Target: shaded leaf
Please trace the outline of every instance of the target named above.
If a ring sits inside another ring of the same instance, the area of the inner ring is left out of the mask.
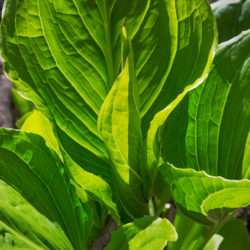
[[[222,243],[219,248],[219,250],[232,250],[236,249],[247,250],[250,248],[250,241],[248,232],[246,227],[243,221],[239,219],[232,219],[223,226],[218,232],[224,239]]]
[[[249,30],[232,39],[222,44],[218,47],[211,71],[206,81],[200,86],[189,93],[171,114],[166,122],[161,146],[163,159],[181,168],[193,168],[197,170],[203,170],[212,175],[219,175],[231,179],[239,179],[247,174],[249,166],[245,166],[242,171],[242,164],[245,147],[250,127],[249,126],[250,115],[249,108],[250,98],[249,100],[250,49],[249,45],[250,39],[250,30]],[[176,118],[181,122],[176,125]]]
[[[11,92],[12,99],[18,111],[21,116],[27,114],[25,113],[31,112],[34,106],[31,101],[30,101],[26,99],[22,96],[21,95],[14,87],[13,89],[12,87]]]
[[[250,1],[248,0],[219,0],[212,4],[211,5],[212,8],[216,19],[218,30],[219,42],[223,42],[232,38],[235,36],[239,35],[240,33],[241,32],[250,28]]]

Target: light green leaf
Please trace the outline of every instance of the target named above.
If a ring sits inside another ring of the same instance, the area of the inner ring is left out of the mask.
[[[60,151],[57,139],[56,138],[53,131],[52,125],[39,111],[35,110],[33,110],[26,119],[23,124],[21,128],[23,131],[37,134],[44,138],[45,141],[47,146],[59,154],[60,154]]]
[[[135,220],[131,223],[124,225],[117,230],[112,233],[111,237],[111,241],[105,249],[107,250],[120,249],[124,250],[129,249],[137,249],[144,250],[148,249],[153,250],[159,250],[164,249],[168,241],[176,241],[178,237],[174,227],[168,220],[159,218],[155,219],[155,218],[149,216],[145,216],[145,217]]]
[[[86,171],[79,166],[73,162],[70,162],[72,163],[67,165],[74,181],[85,191],[88,196],[88,199],[93,200],[99,202],[104,205],[108,209],[109,213],[116,221],[118,224],[120,221],[120,217],[117,208],[116,204],[113,202],[112,198],[112,194],[110,186],[100,177]]]
[[[187,215],[194,219],[206,223],[205,216],[211,221],[216,223],[225,217],[225,215],[233,209],[244,207],[250,204],[250,199],[249,195],[250,189],[250,180],[228,180],[221,177],[215,177],[207,175],[203,170],[198,172],[192,169],[179,169],[169,165],[162,165],[159,170],[165,178],[166,183],[171,186],[173,198],[178,207]],[[218,213],[215,209],[221,209],[221,212]],[[228,212],[223,208],[229,208]]]
[[[213,234],[215,235],[211,238],[203,249],[204,250],[216,250],[220,249],[220,246],[223,241],[223,237],[221,235],[215,234]]]
[[[42,215],[33,207],[18,193],[4,182],[0,180],[0,230],[3,237],[2,239],[0,235],[0,249],[21,249],[19,248],[28,249],[74,249],[58,224],[51,223],[47,218]]]
[[[38,134],[43,137],[48,147],[49,147],[59,154],[59,155],[64,158],[65,167],[66,166],[70,172],[72,178],[77,184],[75,185],[77,193],[80,194],[79,196],[83,202],[88,199],[95,200],[105,205],[109,210],[110,215],[119,223],[120,218],[117,210],[116,205],[112,200],[112,195],[110,186],[103,179],[88,172],[83,169],[70,159],[63,151],[63,155],[59,148],[58,142],[53,131],[52,125],[41,113],[36,110],[34,110],[29,116],[24,123],[22,127],[22,131],[30,132]],[[84,197],[82,192],[87,192]]]
[[[45,215],[50,221],[59,223],[66,233],[75,249],[87,249],[87,239],[90,228],[92,217],[91,212],[86,204],[81,204],[76,195],[73,187],[70,183],[69,178],[58,155],[47,147],[43,139],[37,135],[9,129],[0,129],[0,178],[12,186],[29,202],[41,213]]]
[[[250,179],[250,166],[249,168],[250,164],[250,131],[249,131],[247,139],[245,148],[244,153],[243,161],[242,174],[243,178],[247,178]]]
[[[18,90],[35,104],[39,111],[51,121],[55,123],[58,135],[64,148],[73,160],[86,170],[103,177],[111,183],[111,176],[107,153],[102,140],[97,130],[97,118],[101,107],[116,78],[120,74],[122,63],[121,24],[125,23],[135,52],[134,61],[139,95],[141,100],[139,108],[142,119],[143,136],[144,136],[155,113],[163,109],[177,97],[188,86],[196,81],[202,74],[207,64],[211,60],[216,42],[216,30],[215,21],[207,0],[177,0],[173,1],[161,0],[143,0],[139,1],[127,0],[102,0],[48,0],[28,1],[6,0],[1,28],[1,50],[5,63],[5,70]]]
[[[203,170],[212,175],[218,175],[230,179],[239,179],[243,176],[247,178],[247,174],[249,166],[245,166],[242,171],[242,164],[245,147],[249,131],[250,117],[249,107],[250,99],[249,91],[250,63],[250,30],[240,34],[239,36],[219,45],[216,54],[210,74],[206,81],[200,86],[189,93],[171,114],[166,122],[161,145],[163,160],[181,168],[193,168],[197,170]],[[178,119],[179,124],[175,124]]]
[[[212,8],[216,19],[218,30],[219,42],[222,42],[230,39],[240,34],[240,32],[241,32],[250,28],[250,1],[248,0],[219,0],[212,4],[211,5]]]
[[[124,37],[124,42],[125,46],[129,46],[129,53],[122,72],[117,78],[102,107],[99,116],[98,127],[110,156],[114,184],[119,200],[127,214],[132,218],[140,217],[147,214],[147,203],[143,196],[143,180],[140,174],[143,171],[142,166],[142,145],[141,122],[137,103],[138,99],[136,89],[136,81],[134,67],[133,53],[130,40],[127,37],[125,27],[123,27]]]

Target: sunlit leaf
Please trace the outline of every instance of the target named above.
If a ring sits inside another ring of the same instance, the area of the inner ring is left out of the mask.
[[[173,226],[168,220],[159,218],[157,219],[149,216],[145,216],[145,217],[135,220],[131,223],[126,224],[121,227],[117,230],[112,233],[111,240],[110,244],[104,249],[108,250],[119,249],[127,250],[125,249],[133,249],[148,250],[146,249],[155,250],[159,250],[164,249],[168,241],[176,241],[178,237],[176,232]]]

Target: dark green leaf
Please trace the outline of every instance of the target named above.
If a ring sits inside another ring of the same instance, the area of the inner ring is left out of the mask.
[[[50,221],[59,223],[68,236],[75,249],[87,249],[87,240],[92,218],[89,209],[85,204],[83,208],[75,193],[73,186],[71,186],[69,179],[62,163],[58,155],[47,147],[43,139],[37,135],[14,130],[0,129],[0,178],[12,186],[29,202],[41,213],[45,215]]]
[[[218,233],[222,236],[223,236],[224,240],[220,246],[219,250],[233,250],[235,249],[246,250],[250,249],[250,243],[249,234],[247,230],[246,226],[242,220],[238,219],[232,219],[222,227]]]
[[[166,122],[161,147],[164,160],[173,164],[177,167],[186,168],[193,168],[197,170],[203,170],[212,175],[219,175],[231,179],[239,179],[248,175],[249,165],[242,167],[243,157],[250,126],[250,114],[249,110],[250,96],[249,80],[250,74],[250,30],[249,30],[227,42],[223,43],[218,47],[212,68],[208,78],[202,85],[190,92],[171,114]],[[180,121],[176,125],[176,120]]]
[[[230,39],[240,34],[240,32],[241,32],[250,28],[250,1],[248,0],[219,0],[212,4],[211,5],[212,8],[215,15],[216,20],[218,29],[219,42],[222,42]]]
[[[0,237],[0,249],[44,249],[73,249],[73,248],[69,241],[60,227],[60,226],[51,222],[30,205],[25,199],[12,188],[2,181],[0,179],[0,234],[3,238]]]

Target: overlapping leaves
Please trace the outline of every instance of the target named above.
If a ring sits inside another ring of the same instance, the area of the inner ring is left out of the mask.
[[[4,170],[0,177],[16,189],[43,214],[51,220],[60,223],[75,249],[86,249],[91,214],[81,194],[87,193],[90,198],[104,204],[108,209],[109,213],[119,221],[119,216],[115,205],[112,200],[109,186],[105,181],[109,182],[119,203],[127,215],[132,218],[139,217],[148,213],[147,199],[152,187],[159,158],[154,156],[160,145],[155,146],[158,129],[169,115],[168,111],[164,113],[160,123],[148,135],[148,159],[144,159],[145,155],[143,141],[146,136],[150,122],[156,113],[166,107],[175,108],[188,91],[197,86],[206,75],[212,62],[217,36],[214,18],[206,0],[174,1],[148,0],[137,1],[103,0],[65,0],[57,1],[49,0],[27,1],[7,0],[1,31],[1,49],[5,62],[5,70],[14,83],[17,89],[34,103],[36,107],[53,125],[55,136],[52,131],[43,128],[39,133],[46,139],[47,147],[41,138],[32,134],[14,131],[1,130],[0,165]],[[129,232],[129,240],[122,243],[137,248],[148,247],[155,243],[159,249],[166,245],[166,240],[176,240],[176,235],[170,224],[164,219],[155,220],[144,217],[118,230],[116,239],[110,243],[115,244]],[[121,27],[127,26],[127,44],[121,40]],[[69,179],[71,175],[77,193],[84,203],[79,201]],[[29,128],[35,134],[41,125],[37,123],[37,128]],[[137,235],[138,230],[135,226],[136,222],[143,227]],[[160,230],[165,233],[150,239]],[[47,208],[41,201],[43,194],[46,200]],[[99,183],[96,187],[92,186],[95,181]],[[12,167],[6,167],[7,161]],[[64,160],[64,167],[60,155]]]
[[[58,224],[54,224],[42,215],[33,207],[16,191],[1,180],[0,183],[0,231],[0,245],[1,249],[12,249],[16,247],[18,249],[73,249],[71,244]]]
[[[238,36],[226,42],[221,44],[217,50],[212,69],[206,81],[199,87],[189,93],[174,111],[166,122],[162,140],[162,155],[165,161],[172,163],[177,167],[186,168],[186,167],[193,168],[197,170],[203,170],[212,175],[219,175],[231,179],[239,179],[243,177],[249,177],[249,172],[247,143],[249,130],[249,122],[250,118],[249,107],[250,97],[249,93],[250,55],[249,45],[250,39],[250,32],[249,30],[242,33]],[[181,121],[176,125],[176,120]]]
[[[194,219],[203,223],[207,223],[205,216],[214,223],[217,223],[227,215],[231,210],[244,207],[250,204],[250,199],[249,195],[250,189],[250,181],[245,179],[239,181],[231,180],[227,180],[220,177],[215,177],[207,175],[205,172],[200,171],[198,172],[192,169],[179,169],[169,165],[162,165],[160,168],[161,175],[164,176],[166,185],[170,185],[173,197],[176,203],[183,212]],[[228,208],[225,213],[221,212],[223,208]],[[215,210],[221,209],[219,213]]]
[[[29,0],[25,1],[8,0],[5,5],[5,11],[2,23],[1,34],[1,44],[2,54],[5,59],[5,70],[16,86],[25,96],[32,100],[41,112],[56,124],[61,143],[72,159],[87,170],[101,176],[111,182],[111,175],[109,170],[108,157],[104,144],[97,130],[96,121],[101,106],[110,89],[121,70],[121,25],[125,22],[135,53],[135,69],[139,94],[141,100],[139,106],[144,136],[155,112],[163,108],[174,99],[186,86],[195,82],[202,74],[206,66],[210,64],[215,43],[216,31],[214,20],[208,3],[204,0],[194,1],[186,1],[182,0],[170,1],[149,0],[137,1],[128,0],[124,1],[91,1],[85,0],[79,1],[48,1],[40,0],[36,2]]]
[[[124,225],[116,231],[112,233],[111,241],[105,250],[111,250],[120,248],[121,249],[139,249],[143,250],[150,249],[162,249],[166,246],[167,242],[176,241],[178,237],[174,227],[170,222],[165,219],[151,217],[146,215],[145,217],[135,220],[131,223]]]
[[[13,187],[29,202],[41,213],[47,217],[50,221],[58,223],[66,233],[75,249],[87,249],[87,238],[91,225],[92,215],[90,210],[87,205],[82,206],[75,193],[62,163],[58,155],[47,147],[44,141],[40,136],[15,130],[0,129],[0,178]]]

